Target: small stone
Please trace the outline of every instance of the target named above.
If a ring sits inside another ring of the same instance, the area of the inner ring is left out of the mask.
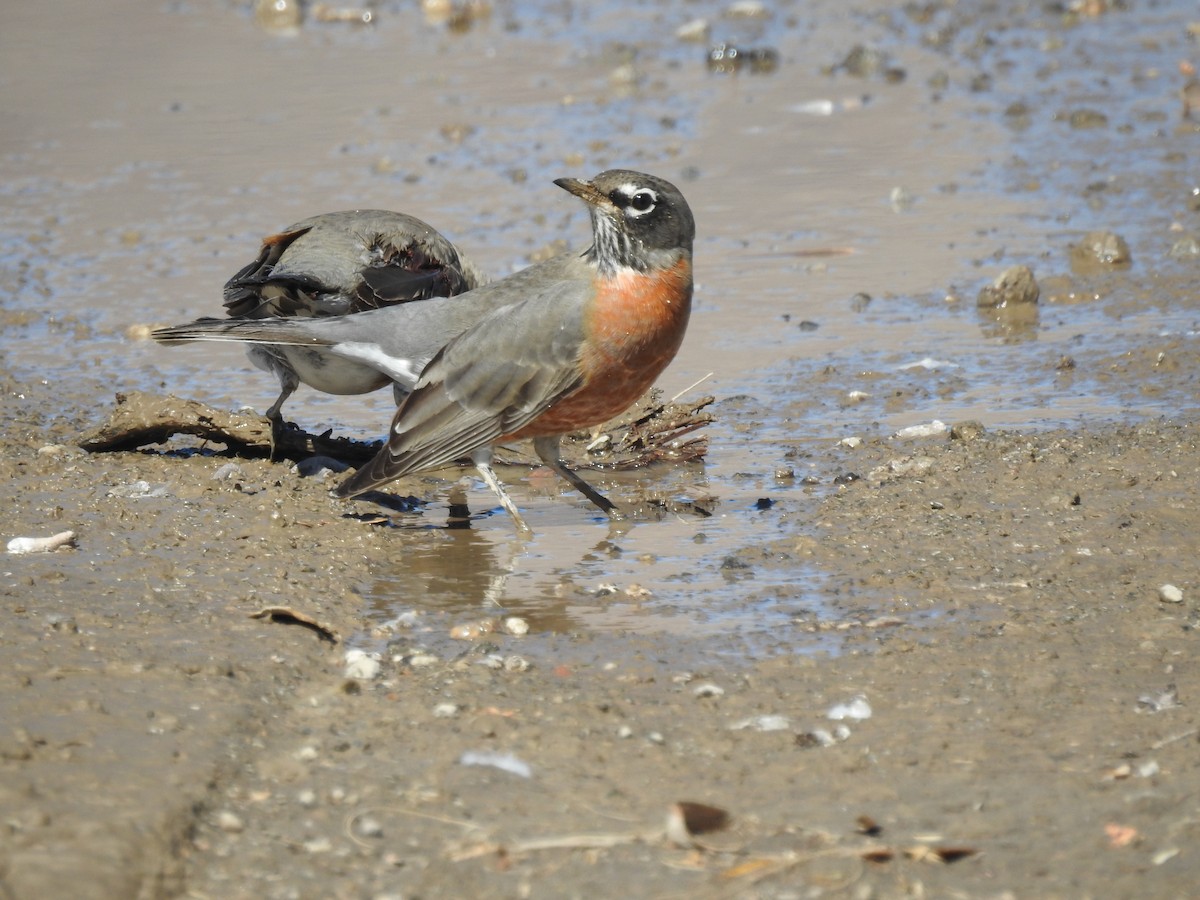
[[[372,680],[379,676],[382,667],[378,658],[359,649],[348,650],[345,656],[346,663],[343,676],[350,679],[367,681]]]
[[[1008,268],[991,284],[980,290],[977,299],[977,308],[1002,308],[1019,304],[1036,304],[1041,293],[1032,271],[1028,266],[1020,265]]]
[[[701,18],[696,18],[678,27],[675,32],[676,38],[682,41],[697,43],[702,43],[708,40],[711,28],[708,20]]]
[[[504,658],[503,667],[506,672],[511,672],[518,673],[527,671],[531,666],[528,660],[518,655],[509,655]]]
[[[365,815],[357,819],[354,829],[358,836],[364,838],[380,838],[384,835],[384,830],[380,821],[373,816]]]
[[[528,621],[520,617],[515,616],[510,616],[503,620],[503,630],[510,635],[517,636],[523,636],[529,633],[530,627]]]
[[[316,760],[319,756],[319,751],[314,745],[307,745],[299,749],[296,754],[296,758],[301,761],[311,761]]]
[[[222,810],[216,814],[216,824],[219,829],[228,833],[240,833],[244,831],[245,826],[243,820],[234,812],[227,810]]]
[[[1124,238],[1112,232],[1106,231],[1094,231],[1086,234],[1078,244],[1072,246],[1070,252],[1070,260],[1074,269],[1083,273],[1092,272],[1099,268],[1128,268],[1132,261],[1130,249]]]
[[[310,854],[321,854],[329,852],[332,848],[332,842],[326,837],[322,836],[303,842],[302,846],[305,851]]]
[[[703,683],[693,688],[693,694],[698,697],[704,698],[711,697],[719,697],[725,695],[725,690],[717,684],[711,683]]]
[[[827,711],[827,718],[833,720],[864,720],[870,718],[872,714],[872,709],[865,697],[860,695],[847,702],[836,704]]]
[[[647,738],[650,742],[661,745],[665,743],[665,738],[660,731],[652,731],[647,734]]]
[[[959,440],[964,442],[969,442],[977,439],[985,434],[986,430],[983,424],[974,420],[969,420],[952,425],[950,432],[950,436],[951,440]]]
[[[1168,256],[1174,259],[1183,260],[1190,260],[1200,257],[1200,242],[1195,237],[1187,236],[1177,240],[1172,246],[1168,252]]]
[[[458,715],[460,708],[457,704],[451,703],[442,703],[435,706],[433,710],[433,716],[436,718],[453,718]]]
[[[1158,594],[1160,601],[1168,603],[1181,603],[1183,600],[1183,591],[1173,584],[1163,584],[1158,589]]]
[[[316,806],[317,802],[317,795],[315,791],[311,789],[303,789],[296,794],[296,800],[302,807],[310,809]]]
[[[419,668],[431,666],[436,664],[441,661],[437,656],[426,653],[418,653],[409,658],[408,665],[412,668]]]
[[[621,725],[617,731],[617,736],[621,739],[627,739],[633,736],[633,729],[627,725]]]

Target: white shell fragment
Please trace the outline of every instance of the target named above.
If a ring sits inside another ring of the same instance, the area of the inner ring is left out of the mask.
[[[381,664],[378,658],[360,649],[351,649],[346,652],[344,674],[346,678],[358,680],[371,680],[379,676],[381,669]]]
[[[512,754],[502,753],[491,751],[466,751],[459,757],[459,764],[466,766],[489,766],[525,778],[532,778],[532,769],[528,764]]]
[[[17,537],[10,540],[7,544],[7,552],[15,554],[20,554],[53,551],[63,547],[75,547],[76,533],[68,530],[48,537]]]
[[[929,423],[910,426],[899,430],[895,433],[894,437],[901,439],[906,439],[937,436],[945,433],[949,431],[949,427],[943,422],[939,420],[934,420]]]
[[[766,732],[787,730],[791,728],[791,722],[787,716],[774,714],[765,714],[737,721],[728,726],[730,730],[750,730]]]
[[[860,695],[848,702],[835,704],[827,711],[827,718],[837,721],[848,719],[855,720],[864,720],[870,718],[872,714],[872,710],[866,698]]]
[[[927,370],[934,370],[944,368],[959,368],[957,364],[951,362],[935,359],[931,357],[925,357],[920,360],[910,363],[898,366],[897,369],[902,371],[919,368]]]

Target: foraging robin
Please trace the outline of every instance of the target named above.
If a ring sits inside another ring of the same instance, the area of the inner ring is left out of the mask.
[[[425,222],[405,214],[381,210],[354,210],[322,214],[308,218],[264,239],[258,257],[233,276],[224,286],[224,305],[230,317],[243,318],[340,316],[420,299],[453,296],[482,285],[486,280],[452,243]],[[281,392],[266,414],[276,428],[282,424],[281,406],[301,383],[327,393],[342,395],[368,393],[385,385],[391,380],[377,369],[334,356],[321,349],[281,345],[252,345],[247,352],[254,365],[277,375]]]
[[[156,339],[170,341],[194,339],[239,340],[271,345],[319,347],[332,355],[373,366],[412,391],[395,413],[386,446],[334,492],[342,498],[354,497],[410,473],[440,466],[468,456],[520,529],[530,530],[491,469],[493,445],[529,437],[540,460],[607,514],[616,515],[616,506],[564,465],[558,450],[560,435],[599,424],[625,410],[648,389],[677,352],[686,330],[691,308],[694,218],[680,190],[660,178],[628,170],[609,170],[588,181],[566,178],[554,182],[589,205],[594,241],[584,252],[560,255],[445,302],[424,300],[330,319],[286,319],[207,323],[155,331]]]

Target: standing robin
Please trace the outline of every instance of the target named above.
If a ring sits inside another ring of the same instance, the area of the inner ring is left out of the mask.
[[[231,317],[243,318],[340,316],[430,297],[449,297],[477,287],[487,281],[455,246],[425,222],[405,214],[381,210],[354,210],[315,215],[263,240],[258,257],[230,279],[224,287],[224,306]],[[277,374],[281,393],[265,414],[276,428],[282,425],[281,406],[302,382],[323,392],[341,395],[367,393],[388,384],[389,378],[378,369],[331,355],[320,348],[260,344],[249,347],[248,356],[257,367]]]
[[[554,182],[589,205],[594,241],[584,252],[564,254],[457,297],[453,303],[426,300],[325,320],[304,319],[202,322],[154,332],[156,339],[168,342],[196,339],[237,340],[272,345],[319,347],[335,356],[373,366],[412,391],[395,413],[386,447],[334,492],[341,498],[354,497],[412,472],[438,467],[468,456],[521,530],[530,530],[490,468],[494,444],[531,437],[538,458],[603,511],[614,516],[617,508],[565,465],[558,454],[560,435],[599,424],[625,410],[651,386],[681,345],[691,310],[694,219],[679,189],[657,177],[627,170],[610,170],[587,182],[565,177]]]

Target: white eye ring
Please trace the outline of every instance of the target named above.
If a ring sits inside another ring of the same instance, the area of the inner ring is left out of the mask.
[[[652,190],[648,188],[639,188],[631,194],[627,206],[628,215],[635,217],[641,216],[653,210],[658,203],[658,195]]]

